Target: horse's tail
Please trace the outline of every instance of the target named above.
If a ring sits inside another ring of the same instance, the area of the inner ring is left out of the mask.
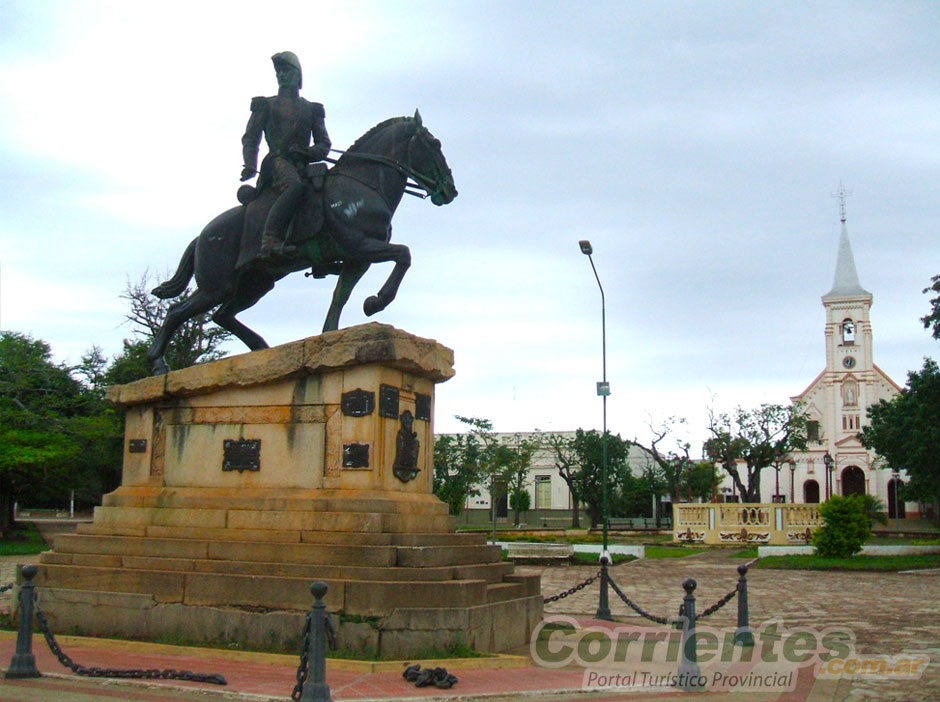
[[[198,239],[194,239],[189,245],[182,256],[177,270],[173,277],[159,285],[150,292],[161,299],[165,299],[178,296],[185,290],[194,273],[195,255],[196,244]]]

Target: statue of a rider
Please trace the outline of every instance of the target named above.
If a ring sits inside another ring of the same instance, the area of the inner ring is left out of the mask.
[[[251,115],[242,139],[244,164],[241,176],[243,182],[258,174],[257,163],[260,142],[263,133],[269,150],[261,164],[258,191],[270,189],[279,194],[267,217],[263,231],[260,255],[262,259],[270,259],[278,255],[288,254],[295,249],[286,242],[288,226],[303,197],[304,191],[303,177],[309,163],[325,160],[332,145],[325,126],[325,112],[322,104],[308,101],[298,95],[302,84],[302,71],[298,56],[286,50],[272,56],[279,89],[276,97],[253,97],[251,104]]]

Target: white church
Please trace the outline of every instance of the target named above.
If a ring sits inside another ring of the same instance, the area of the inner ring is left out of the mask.
[[[897,473],[872,451],[866,449],[856,436],[867,423],[867,408],[883,399],[892,399],[901,389],[874,361],[872,326],[869,315],[874,296],[860,285],[848,234],[843,200],[841,211],[841,233],[832,289],[821,297],[825,313],[825,367],[802,392],[790,399],[804,405],[809,421],[808,432],[810,440],[806,451],[791,454],[778,475],[772,467],[763,470],[761,477],[761,495],[764,500],[792,503],[818,503],[833,495],[871,494],[882,501],[890,517],[920,517],[917,504],[900,502],[895,493],[895,485],[906,478],[904,471]]]

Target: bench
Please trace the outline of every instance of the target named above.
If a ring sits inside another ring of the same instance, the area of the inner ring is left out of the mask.
[[[570,559],[574,551],[573,545],[568,543],[509,543],[506,547],[508,559],[514,561],[527,561],[552,562]]]
[[[626,530],[628,531],[639,530],[671,529],[671,518],[660,518],[660,527],[657,527],[655,518],[638,517],[636,518],[608,518],[608,530]]]

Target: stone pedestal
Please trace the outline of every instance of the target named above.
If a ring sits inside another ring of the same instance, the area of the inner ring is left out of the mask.
[[[485,652],[523,645],[542,614],[538,577],[516,576],[482,534],[457,534],[446,506],[432,494],[434,386],[453,376],[453,352],[437,343],[379,324],[367,324],[110,388],[109,400],[127,412],[122,486],[105,497],[91,524],[80,526],[77,534],[56,537],[54,551],[43,555],[36,584],[43,588],[43,607],[57,629],[76,628],[91,634],[234,643],[246,646],[290,647],[298,643],[312,579],[328,583],[327,607],[340,614],[342,646],[400,656],[461,641]]]

